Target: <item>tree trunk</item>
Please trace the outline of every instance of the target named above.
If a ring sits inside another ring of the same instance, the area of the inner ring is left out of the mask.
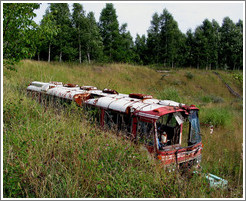
[[[81,65],[81,44],[79,42],[79,61]]]
[[[207,56],[206,68],[207,71],[208,69],[208,58]]]
[[[38,61],[40,61],[40,53],[38,51]]]
[[[90,64],[90,54],[91,53],[87,52],[88,63]]]
[[[80,26],[79,24],[78,31],[78,37],[79,51],[79,63],[81,64],[82,61],[81,56],[81,47],[80,34]]]
[[[197,69],[199,69],[199,57],[198,55],[197,64]]]
[[[49,47],[48,58],[48,62],[50,62],[50,55],[51,49],[51,45],[49,43]]]
[[[60,55],[59,62],[62,62],[62,52],[61,50]]]

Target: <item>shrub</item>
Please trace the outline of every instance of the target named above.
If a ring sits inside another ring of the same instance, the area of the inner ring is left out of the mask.
[[[220,103],[224,102],[224,99],[221,97],[213,95],[206,95],[201,97],[201,101],[205,103],[211,103],[209,102],[216,103]]]
[[[191,80],[192,78],[193,80],[194,75],[190,72],[186,72],[185,77],[186,75],[186,78]]]
[[[202,96],[201,99],[202,102],[207,103],[211,102],[211,96],[210,96],[204,95],[206,96]]]
[[[243,74],[235,73],[233,73],[233,77],[234,79],[240,81],[238,82],[243,83]]]

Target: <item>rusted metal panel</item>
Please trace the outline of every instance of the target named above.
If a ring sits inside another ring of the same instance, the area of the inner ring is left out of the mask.
[[[88,91],[93,90],[97,90],[97,87],[91,86],[81,86],[80,89]]]
[[[160,100],[158,104],[165,106],[170,106],[181,107],[185,105],[186,104],[179,103],[174,101],[168,100],[161,100],[161,102]]]
[[[119,93],[117,91],[110,89],[105,88],[105,90],[104,88],[102,92],[109,94],[117,94],[118,96]]]
[[[51,83],[49,84],[59,85],[63,85],[63,83],[61,82],[52,81],[48,83]]]
[[[144,99],[150,99],[154,98],[150,95],[141,94],[137,93],[133,93],[129,94],[130,99],[131,98]]]
[[[84,101],[89,99],[90,98],[90,94],[88,93],[85,93],[81,94],[75,94],[73,97],[74,101],[80,106],[82,106],[82,104]]]
[[[78,85],[69,83],[62,85],[65,87],[78,87]]]

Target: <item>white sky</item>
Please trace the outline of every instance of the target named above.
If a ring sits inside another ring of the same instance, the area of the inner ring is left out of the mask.
[[[190,27],[194,31],[197,26],[201,25],[204,19],[209,19],[210,21],[214,19],[221,25],[224,17],[228,16],[232,19],[235,24],[239,19],[244,20],[244,1],[236,1],[228,2],[224,1],[218,2],[175,2],[149,2],[143,1],[133,2],[112,2],[116,11],[118,18],[119,24],[127,23],[127,30],[129,30],[134,40],[137,33],[140,35],[144,34],[147,35],[147,31],[150,26],[150,22],[154,13],[157,12],[158,14],[162,13],[163,9],[165,8],[172,14],[174,18],[178,23],[179,28],[184,34]],[[83,3],[86,1],[75,2],[82,4],[86,13],[93,11],[97,22],[99,21],[100,14],[102,10],[105,6],[106,2],[89,2]],[[38,23],[42,18],[48,5],[46,2],[41,4],[40,9],[36,11],[37,16],[34,20]],[[69,3],[71,12],[73,2],[67,1]]]

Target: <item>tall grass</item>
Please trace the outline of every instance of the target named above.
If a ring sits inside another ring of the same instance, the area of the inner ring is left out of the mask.
[[[162,90],[158,92],[157,97],[158,98],[162,100],[172,100],[178,102],[182,101],[181,100],[180,96],[179,96],[178,92],[175,88],[171,87],[166,87],[168,88],[165,88]]]
[[[3,125],[3,197],[8,198],[108,198],[142,198],[203,197],[211,198],[218,197],[242,197],[242,160],[241,156],[242,130],[242,114],[238,109],[228,113],[228,106],[232,97],[226,98],[221,107],[222,114],[230,116],[230,123],[220,113],[219,109],[215,110],[211,109],[214,103],[201,108],[201,121],[207,122],[212,119],[217,125],[212,135],[209,134],[209,128],[205,126],[201,127],[204,145],[202,166],[204,172],[210,172],[229,180],[229,190],[215,189],[210,188],[205,180],[197,175],[182,176],[178,171],[170,172],[164,168],[145,151],[142,146],[133,143],[120,134],[116,135],[115,131],[102,131],[97,125],[86,120],[84,112],[73,104],[65,109],[40,104],[26,95],[26,88],[30,81],[36,80],[48,82],[52,80],[80,84],[93,85],[101,88],[106,87],[113,88],[122,93],[128,93],[132,92],[147,93],[153,92],[152,95],[165,99],[196,101],[182,86],[176,85],[177,89],[172,86],[168,80],[161,80],[161,75],[152,70],[145,67],[116,64],[102,66],[92,65],[59,64],[55,63],[49,64],[43,62],[25,61],[17,67],[17,72],[4,68]],[[200,90],[192,85],[198,85],[196,78],[199,77],[200,71],[191,71],[195,76],[188,83],[186,78],[179,75],[185,75],[185,71],[181,71],[171,74],[186,83],[186,87],[194,89],[195,94]],[[212,118],[208,117],[211,112],[215,114]],[[217,87],[212,92],[216,94]],[[241,104],[235,101],[234,105]],[[203,88],[207,87],[199,83]],[[222,117],[225,121],[219,121]]]
[[[200,113],[200,121],[203,123],[213,125],[216,127],[222,126],[223,127],[228,126],[226,127],[231,127],[232,125],[232,116],[231,112],[229,108],[225,108],[215,107],[214,108],[210,108],[202,109]]]

